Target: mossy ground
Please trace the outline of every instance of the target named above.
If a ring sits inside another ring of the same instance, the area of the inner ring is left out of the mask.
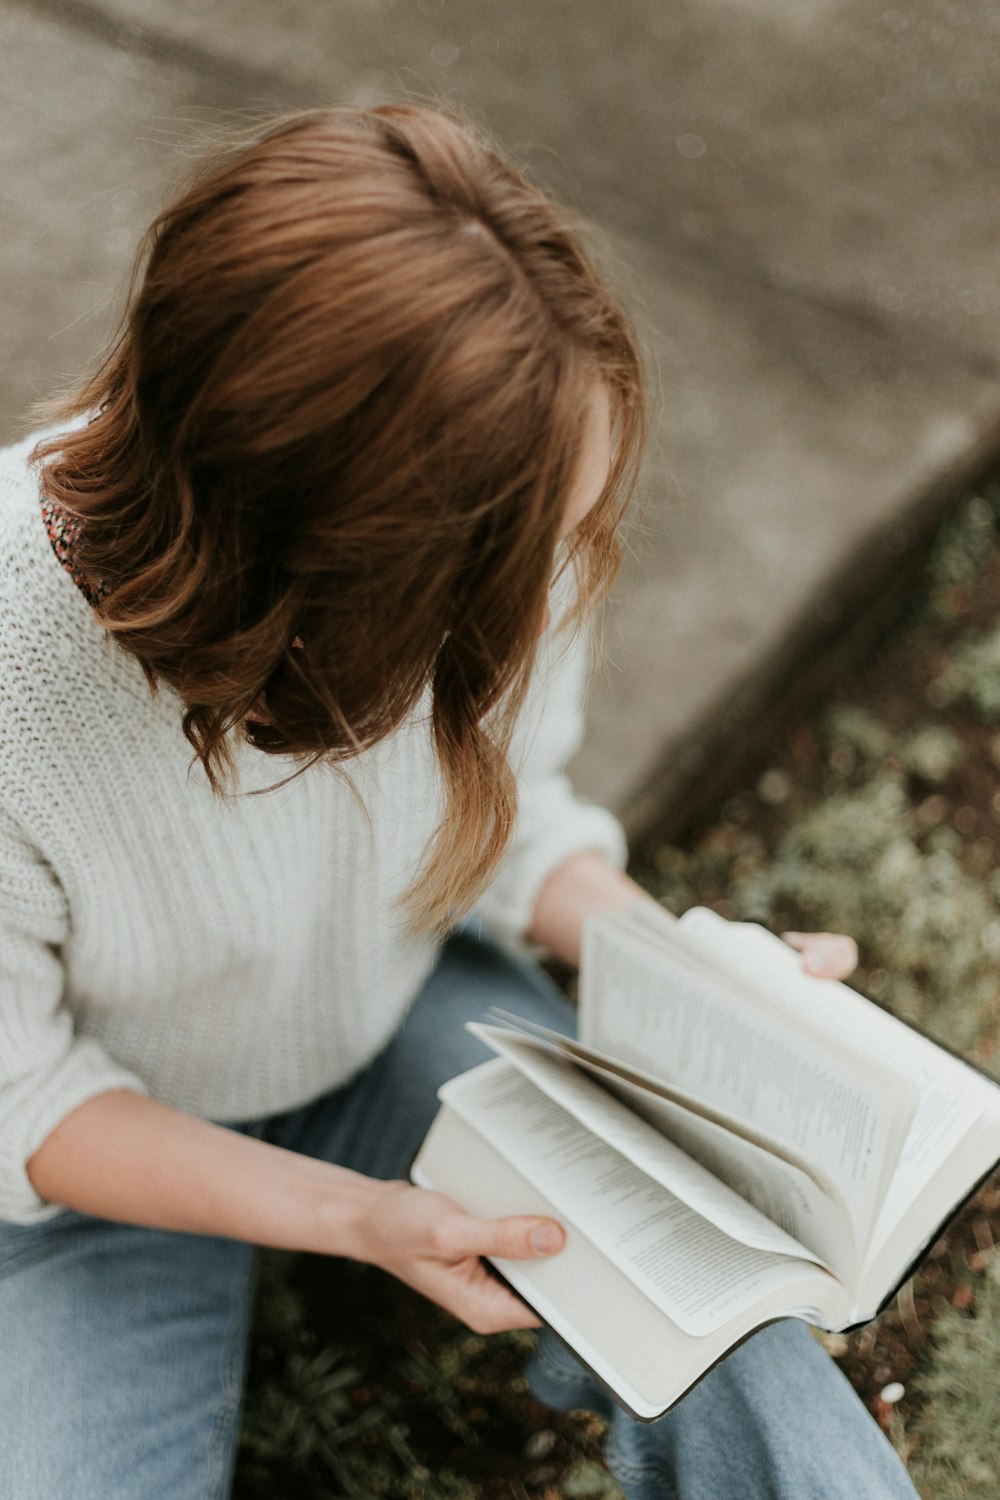
[[[636,874],[672,911],[706,903],[727,916],[758,919],[775,928],[847,930],[858,939],[863,959],[856,983],[867,994],[1000,1077],[1000,482],[966,498],[942,529],[907,618],[865,668],[837,684],[823,709],[788,730],[762,777],[723,807],[715,823],[681,846],[642,850]],[[265,1260],[236,1500],[331,1500],[331,1496],[406,1500],[538,1500],[619,1494],[599,1463],[601,1424],[585,1414],[558,1418],[531,1402],[519,1373],[530,1335],[481,1340],[374,1272],[315,1260]],[[1000,1261],[1000,1182],[983,1188],[882,1319],[851,1337],[825,1342],[906,1459],[924,1500],[996,1500],[1000,1485],[996,1435],[1000,1421]],[[894,1382],[905,1386],[903,1399],[887,1404],[880,1393]]]

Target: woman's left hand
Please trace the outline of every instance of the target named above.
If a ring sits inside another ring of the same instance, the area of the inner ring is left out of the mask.
[[[786,932],[781,935],[784,941],[802,953],[804,971],[816,977],[841,980],[847,978],[858,965],[858,948],[854,939],[843,934]]]
[[[583,925],[588,917],[602,911],[626,911],[637,902],[649,903],[661,917],[672,915],[628,876],[613,867],[604,856],[588,850],[571,856],[548,877],[536,901],[530,941],[548,950],[569,965],[579,964]],[[816,977],[844,980],[858,966],[858,947],[852,938],[840,934],[785,932],[781,937],[801,953],[804,971]]]

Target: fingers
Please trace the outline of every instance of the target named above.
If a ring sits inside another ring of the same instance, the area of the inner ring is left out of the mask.
[[[490,1273],[480,1260],[473,1260],[453,1270],[440,1269],[437,1286],[426,1286],[422,1289],[446,1307],[476,1332],[485,1334],[515,1329],[537,1328],[541,1326],[539,1319],[519,1297]]]
[[[446,1257],[455,1259],[466,1256],[488,1256],[513,1259],[533,1259],[556,1254],[565,1245],[565,1232],[556,1220],[534,1216],[514,1216],[497,1220],[479,1220],[461,1212],[438,1223],[435,1230],[435,1250]]]
[[[816,977],[839,979],[844,979],[852,973],[858,964],[858,949],[854,939],[843,934],[785,932],[782,939],[802,953],[804,970]]]

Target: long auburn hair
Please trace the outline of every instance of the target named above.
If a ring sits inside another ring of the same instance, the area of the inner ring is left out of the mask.
[[[373,110],[323,109],[279,118],[214,152],[152,225],[140,246],[121,330],[93,374],[53,410],[59,419],[90,418],[35,447],[43,493],[79,523],[72,561],[91,585],[100,622],[141,665],[152,688],[166,682],[182,699],[184,732],[218,793],[233,785],[232,732],[239,730],[261,751],[340,765],[400,727],[429,688],[432,737],[445,791],[442,821],[404,900],[416,928],[438,928],[474,900],[496,869],[517,814],[509,740],[535,657],[560,529],[596,376],[611,395],[614,452],[608,487],[569,545],[581,614],[607,591],[618,565],[617,519],[636,472],[645,432],[640,361],[627,317],[602,283],[561,213],[478,133],[436,108],[396,104]]]

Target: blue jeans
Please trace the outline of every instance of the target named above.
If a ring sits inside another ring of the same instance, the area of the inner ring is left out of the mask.
[[[237,1439],[252,1298],[253,1248],[240,1242],[136,1229],[68,1212],[35,1227],[0,1225],[0,1500],[221,1500],[229,1493]],[[755,1336],[715,1369],[669,1414],[653,1424],[636,1423],[611,1404],[564,1348],[543,1334],[528,1373],[538,1399],[560,1409],[594,1407],[610,1420],[607,1459],[630,1500],[914,1500],[915,1493],[897,1457],[838,1370],[801,1324],[784,1321]],[[236,1127],[292,1149],[386,1179],[402,1176],[436,1109],[436,1087],[487,1054],[462,1026],[494,1003],[567,1031],[574,1026],[573,1008],[538,969],[464,933],[449,940],[438,967],[387,1050],[353,1083],[296,1112]]]

